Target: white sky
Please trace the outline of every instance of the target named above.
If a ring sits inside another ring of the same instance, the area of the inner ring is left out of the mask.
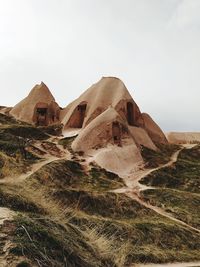
[[[103,76],[116,76],[122,79],[143,112],[148,112],[165,131],[174,130],[200,131],[200,29],[200,0],[0,0],[0,104],[10,106],[14,105],[26,96],[35,84],[44,81],[48,86],[61,106],[65,106]]]

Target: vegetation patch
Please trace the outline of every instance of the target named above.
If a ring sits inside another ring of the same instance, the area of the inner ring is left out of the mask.
[[[153,262],[158,263],[170,261],[177,261],[198,260],[200,257],[199,250],[200,248],[199,235],[192,231],[188,230],[177,224],[156,214],[156,213],[143,207],[139,207],[136,203],[127,198],[126,209],[126,216],[124,216],[124,211],[119,209],[115,202],[114,203],[108,202],[108,206],[112,205],[112,209],[116,211],[111,213],[111,209],[104,213],[99,211],[97,206],[97,213],[95,206],[93,210],[74,208],[69,212],[70,203],[61,202],[63,206],[59,208],[53,216],[35,214],[22,214],[16,218],[17,229],[15,235],[14,241],[16,245],[12,251],[16,255],[20,255],[24,253],[26,257],[34,262],[38,259],[41,266],[82,266],[100,266],[104,267],[117,266],[117,267],[128,266],[134,262]],[[67,206],[68,210],[64,217],[59,215],[59,211],[62,215]]]
[[[106,267],[115,266],[114,262],[110,259],[108,259],[99,254],[86,238],[82,232],[74,226],[68,223],[63,225],[44,217],[40,218],[32,216],[20,215],[15,218],[15,222],[17,227],[16,229],[14,241],[16,245],[12,250],[12,254],[23,255],[32,260],[32,262],[41,266],[49,266],[90,267],[96,266],[97,267],[104,266]]]
[[[44,133],[49,135],[58,136],[62,134],[63,124],[58,123],[60,124],[55,124],[43,127],[42,126],[38,127],[36,127]]]
[[[58,143],[64,147],[65,149],[70,148],[71,148],[71,145],[73,141],[74,141],[77,136],[76,134],[76,136],[68,137],[67,137],[60,139]]]
[[[196,153],[199,153],[199,146],[193,149],[185,149],[181,151],[179,156],[177,162],[170,166],[159,170],[152,173],[140,181],[143,185],[144,184],[156,187],[169,188],[187,191],[189,192],[200,193],[200,157],[196,156]]]
[[[42,207],[23,194],[23,191],[19,190],[22,188],[16,186],[14,187],[6,185],[1,185],[0,192],[0,206],[6,207],[12,209],[10,210],[18,211],[31,212],[40,213],[44,213],[44,211]]]
[[[180,152],[179,156],[179,160],[180,159],[188,161],[192,161],[192,162],[200,164],[200,145],[197,145],[192,148],[190,149],[184,149]]]
[[[14,136],[31,139],[40,140],[44,140],[50,137],[42,131],[37,127],[29,125],[10,125],[12,126],[1,127],[0,132],[1,136],[4,135],[8,134]]]
[[[14,118],[14,117],[3,114],[0,113],[0,124],[6,125],[21,124],[25,124],[25,123],[18,121]]]
[[[2,125],[4,126],[0,126],[0,151],[12,157],[21,157],[22,159],[29,160],[36,160],[39,158],[33,154],[26,149],[36,140],[43,140],[49,138],[49,136],[37,128],[33,126],[27,125]]]
[[[199,218],[200,210],[200,195],[198,194],[194,194],[189,192],[185,192],[171,189],[158,189],[152,190],[150,189],[143,192],[143,196],[145,200],[150,202],[153,205],[161,207],[166,211],[174,216],[179,219],[187,223],[188,224],[200,229],[200,216]]]
[[[174,152],[178,150],[179,146],[178,145],[170,144],[164,145],[166,144],[156,144],[156,145],[158,149],[157,151],[152,150],[146,147],[142,146],[141,152],[142,156],[145,161],[146,168],[147,167],[152,168],[157,167],[170,161],[170,158]]]
[[[40,181],[40,183],[47,185],[50,187],[54,188],[56,187],[64,190],[69,187],[72,188],[81,189],[87,191],[93,190],[98,191],[102,191],[115,189],[124,186],[122,179],[118,177],[118,176],[98,167],[92,168],[89,173],[85,172],[81,164],[75,161],[65,160],[57,160],[46,165],[36,172],[31,176],[32,179]]]
[[[30,167],[29,166],[26,161],[25,161],[20,157],[16,157],[18,158],[11,157],[1,152],[0,153],[0,179],[3,178],[7,176],[13,176],[21,174],[23,172],[28,171],[26,170]]]

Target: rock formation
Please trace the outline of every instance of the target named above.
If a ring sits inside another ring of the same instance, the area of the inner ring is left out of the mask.
[[[113,77],[103,77],[100,81],[93,85],[78,98],[62,110],[60,108],[48,88],[44,83],[35,86],[27,97],[10,110],[10,114],[20,120],[40,126],[44,126],[59,122],[63,124],[65,136],[72,136],[69,133],[75,130],[75,134],[79,134],[72,143],[72,149],[77,152],[92,153],[98,163],[112,171],[123,171],[124,168],[128,169],[132,169],[134,165],[142,162],[142,157],[140,151],[141,146],[147,147],[153,150],[157,150],[156,143],[167,143],[167,139],[157,124],[153,121],[149,115],[141,112],[138,106],[133,99],[124,84],[120,79]]]
[[[143,126],[144,123],[139,109],[137,105],[134,101],[123,83],[120,79],[112,77],[103,77],[101,80],[92,86],[82,94],[79,98],[74,101],[63,110],[62,115],[63,121],[65,128],[71,127],[74,128],[83,128],[91,122],[95,118],[106,110],[111,105],[119,114],[123,119],[127,121],[130,126]]]
[[[149,115],[141,113],[139,107],[132,98],[124,84],[120,79],[113,77],[103,77],[100,81],[93,85],[87,90],[77,99],[67,106],[61,113],[61,121],[64,126],[64,131],[66,135],[76,129],[74,133],[78,135],[72,143],[72,147],[74,151],[92,154],[98,164],[103,167],[109,170],[123,175],[124,170],[131,172],[142,163],[142,157],[140,152],[141,146],[145,146],[153,150],[157,150],[156,143],[162,143],[166,144],[167,140],[164,134],[157,124],[153,121]]]
[[[200,143],[200,133],[198,132],[170,132],[165,135],[170,143],[179,144],[195,144]]]
[[[155,150],[156,148],[156,143],[167,143],[166,137],[156,123],[151,119],[149,115],[141,113],[139,108],[132,98],[124,84],[120,79],[112,77],[103,77],[101,80],[92,86],[77,99],[67,106],[61,113],[62,122],[65,130],[71,128],[78,128],[82,129],[78,137],[73,146],[75,150],[83,150],[96,147],[103,146],[109,142],[110,143],[118,144],[120,146],[127,142],[127,135],[138,145],[143,145]]]
[[[54,98],[47,86],[42,82],[41,83],[41,84],[34,87],[26,98],[20,102],[15,106],[11,109],[10,114],[11,115],[15,117],[17,119],[33,124],[40,126],[47,126],[47,125],[55,123],[60,122],[60,108],[58,104],[56,103]]]
[[[160,128],[153,120],[148,114],[144,113],[142,113],[142,117],[144,122],[144,129],[145,129],[152,140],[153,142],[158,143],[167,143],[167,140],[164,134]]]

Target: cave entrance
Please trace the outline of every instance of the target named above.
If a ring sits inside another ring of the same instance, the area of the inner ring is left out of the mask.
[[[112,134],[114,142],[114,144],[118,144],[116,145],[121,146],[121,128],[119,122],[113,122],[112,127]]]
[[[37,111],[37,119],[36,124],[40,126],[44,126],[47,125],[47,115],[48,109],[46,108],[37,108],[36,113]]]
[[[87,105],[88,104],[80,104],[82,105],[78,105],[77,109],[78,111],[77,126],[77,128],[82,128],[85,116]]]
[[[128,102],[127,105],[127,118],[128,124],[133,126],[134,124],[134,110],[133,103],[132,102]]]

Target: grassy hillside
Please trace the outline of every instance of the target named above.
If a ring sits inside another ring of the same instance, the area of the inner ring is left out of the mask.
[[[95,183],[90,172],[85,172],[81,165],[71,161],[58,161],[46,165],[30,177],[27,181],[16,188],[4,186],[2,192],[3,205],[19,212],[15,219],[16,229],[13,248],[10,252],[16,255],[25,254],[26,258],[33,262],[39,261],[42,266],[64,266],[66,260],[69,266],[127,266],[132,262],[145,262],[186,261],[199,259],[200,242],[198,234],[171,221],[142,206],[137,202],[123,195],[108,192],[106,188],[115,188],[118,182],[120,186],[124,185],[118,176],[110,180],[110,174],[103,170]],[[62,247],[62,258],[60,253]]]
[[[200,146],[198,145],[190,149],[183,149],[180,153],[177,162],[171,166],[159,170],[142,179],[141,183],[155,187],[155,190],[147,190],[143,192],[144,199],[152,204],[163,208],[177,218],[199,229],[200,229],[200,163]]]
[[[183,149],[180,153],[177,162],[170,167],[167,167],[154,172],[140,181],[141,183],[152,186],[165,188],[169,188],[192,192],[196,193],[200,193],[200,178],[199,180],[200,174],[200,146],[198,145],[191,149]]]
[[[46,164],[29,176],[26,180],[19,183],[0,184],[0,206],[9,208],[15,214],[12,222],[3,224],[8,234],[9,241],[12,245],[7,250],[7,256],[1,251],[2,255],[9,261],[15,258],[16,266],[41,266],[95,267],[115,267],[129,266],[134,263],[145,262],[191,261],[200,260],[200,234],[158,214],[125,195],[112,192],[112,190],[126,186],[120,177],[101,168],[94,163],[87,165],[79,154],[72,153],[72,159],[59,159]],[[188,177],[182,169],[183,180],[178,178],[178,169],[175,177],[181,186],[178,190],[170,181],[172,173],[164,183],[154,174],[143,180],[143,183],[152,184],[159,180],[158,190],[145,190],[142,197],[151,203],[162,207],[178,218],[184,221],[187,216],[187,222],[199,228],[199,195],[196,187],[199,163],[195,156],[199,153],[196,149],[183,151],[180,155],[179,161],[188,164],[187,171],[193,173],[189,183]],[[11,147],[0,150],[0,172],[5,174],[4,165],[12,166],[12,173],[16,172],[16,180],[20,171],[17,162],[17,153],[21,153],[21,149],[15,149],[17,137],[28,138],[39,143],[45,140],[51,144],[52,140],[47,132],[29,125],[14,124],[10,123],[0,125],[1,140],[9,143]],[[156,164],[163,162],[165,155],[169,159],[175,148],[166,148],[159,152],[160,158]],[[70,145],[72,140],[66,138],[56,141],[71,153],[72,151]],[[31,165],[33,161],[40,161],[40,159],[23,159],[23,152],[20,156],[22,167]],[[149,167],[157,156],[149,151]],[[196,172],[190,169],[194,163]],[[12,142],[7,138],[7,134],[12,138]],[[38,156],[33,153],[32,158]],[[183,202],[188,202],[184,206]],[[196,208],[195,212],[191,211]]]
[[[156,144],[156,145],[158,149],[157,151],[152,150],[146,147],[142,146],[141,151],[142,156],[145,162],[145,166],[148,168],[154,168],[166,163],[169,161],[172,154],[179,149],[180,149],[180,146],[173,144]]]

